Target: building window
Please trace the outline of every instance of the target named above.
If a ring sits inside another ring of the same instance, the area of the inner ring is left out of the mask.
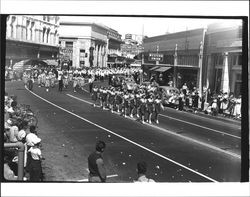
[[[65,47],[68,48],[73,48],[73,42],[66,41],[65,43]]]
[[[50,33],[50,29],[48,29],[46,35],[46,43],[49,43],[50,39],[49,41],[50,37],[49,35]]]
[[[242,78],[241,74],[237,74],[236,77],[236,81],[240,81],[240,83],[242,79],[240,78]]]
[[[34,36],[33,35],[34,22],[32,22],[30,28],[30,40],[32,41]]]
[[[242,55],[240,54],[238,55],[233,55],[232,58],[232,65],[235,66],[242,66]]]
[[[56,29],[54,36],[54,43],[52,44],[56,45],[57,39],[57,31]]]
[[[85,63],[84,58],[85,60],[85,50],[84,49],[80,49],[80,67],[83,67]]]
[[[235,85],[234,89],[235,87],[234,92],[236,97],[239,97],[237,96],[241,95],[242,81],[242,75],[238,73],[237,75],[236,73],[236,78]]]
[[[214,60],[214,65],[217,66],[222,66],[223,64],[223,55],[221,54],[213,54]]]
[[[221,55],[219,55],[217,61],[217,65],[223,65],[223,56]]]
[[[10,26],[10,30],[11,34],[10,34],[13,39],[14,35],[14,30],[13,23],[11,23]]]
[[[42,41],[43,42],[45,42],[45,40],[46,28],[43,28]]]
[[[11,37],[14,38],[14,23],[16,19],[17,18],[13,16],[11,19],[11,25],[10,23],[11,31],[10,29],[11,33]]]
[[[242,65],[242,55],[239,55],[238,58],[238,65]]]
[[[216,75],[215,80],[215,89],[216,93],[219,93],[221,89],[222,74],[222,69],[216,69],[215,72],[215,77]]]
[[[29,40],[29,36],[28,38],[29,34],[28,36],[29,32],[29,28],[30,22],[28,19],[26,22],[26,32],[25,39],[28,40]]]
[[[177,58],[178,65],[187,65],[198,66],[198,60],[199,62],[198,57],[197,55],[178,55]]]
[[[231,58],[233,59],[232,63],[233,61],[233,65],[237,65],[237,56],[235,55]]]

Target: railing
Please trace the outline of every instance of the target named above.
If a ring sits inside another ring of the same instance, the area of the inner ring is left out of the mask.
[[[23,180],[24,174],[24,152],[25,148],[23,143],[19,142],[15,142],[17,143],[4,143],[4,148],[18,148],[18,180]]]

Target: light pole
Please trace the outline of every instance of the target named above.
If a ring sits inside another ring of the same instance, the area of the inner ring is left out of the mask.
[[[178,65],[177,58],[177,45],[178,47],[177,43],[175,47],[174,58],[174,76],[173,77],[174,87],[177,87],[177,63]]]
[[[156,46],[156,52],[157,52],[157,55],[158,55],[158,52],[159,52],[159,45]],[[156,61],[156,65],[158,65],[159,64],[159,61],[158,60]],[[158,57],[158,56],[157,56]]]
[[[203,92],[201,91],[203,91],[203,87],[201,86],[203,86],[202,81],[202,71],[203,73],[202,69],[202,65],[203,53],[203,42],[200,42],[200,46],[199,59],[199,96],[201,97]]]

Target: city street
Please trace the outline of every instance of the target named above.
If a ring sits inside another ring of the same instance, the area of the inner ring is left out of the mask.
[[[87,181],[88,175],[87,157],[95,148],[95,144],[97,140],[103,140],[107,145],[104,155],[104,161],[106,166],[108,178],[107,182],[133,182],[137,177],[136,166],[137,162],[144,160],[148,165],[148,169],[147,176],[153,179],[157,182],[239,182],[241,179],[241,125],[239,121],[229,120],[225,121],[217,119],[206,117],[191,113],[178,111],[174,109],[167,108],[160,114],[159,125],[153,124],[143,124],[131,118],[125,118],[115,113],[92,106],[92,101],[88,92],[88,85],[85,90],[74,93],[71,87],[60,93],[57,86],[48,92],[43,88],[39,88],[35,83],[33,93],[24,88],[23,81],[5,82],[5,88],[9,95],[16,95],[18,102],[30,105],[39,120],[38,125],[38,134],[42,141],[42,153],[45,159],[43,162],[43,170],[45,174],[45,181],[78,181],[83,182]]]

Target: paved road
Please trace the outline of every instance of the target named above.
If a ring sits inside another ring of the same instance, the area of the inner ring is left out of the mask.
[[[78,180],[85,181],[88,175],[87,166],[87,157],[94,149],[95,142],[99,139],[104,140],[107,144],[107,148],[104,154],[104,159],[107,166],[107,174],[110,175],[108,182],[132,182],[136,177],[136,163],[141,160],[145,160],[148,164],[148,176],[158,182],[231,182],[240,181],[241,168],[240,147],[241,124],[236,122],[225,122],[198,116],[195,114],[180,112],[169,108],[164,111],[160,118],[160,125],[144,125],[132,119],[119,116],[92,106],[89,94],[85,91],[74,93],[70,90],[59,93],[56,87],[47,93],[44,88],[38,88],[35,84],[33,93],[26,90],[21,82],[6,82],[6,91],[10,94],[15,94],[18,98],[18,102],[23,103],[30,104],[32,109],[36,112],[39,119],[39,134],[43,141],[43,153],[46,159],[44,162],[44,167],[47,181],[74,181]]]

